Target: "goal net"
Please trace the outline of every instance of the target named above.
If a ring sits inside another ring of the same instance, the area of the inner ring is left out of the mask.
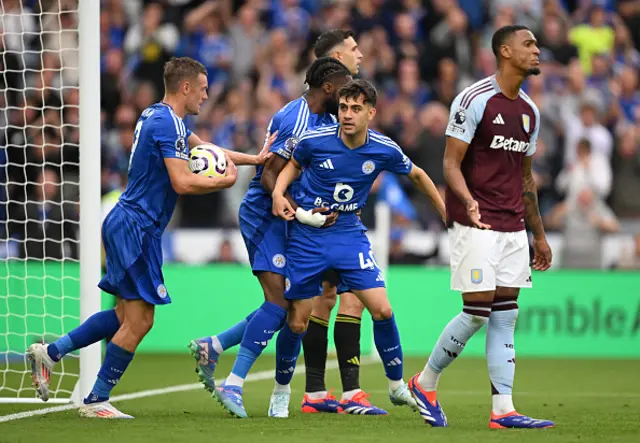
[[[37,401],[24,351],[34,342],[51,342],[79,324],[81,317],[80,227],[80,156],[80,68],[78,0],[2,0],[0,25],[0,67],[0,128],[3,148],[0,155],[0,402],[24,402]],[[57,364],[51,376],[50,403],[68,402],[80,376],[79,353],[72,353]],[[99,194],[86,196],[83,185],[83,197],[99,200]],[[99,140],[94,155],[98,158],[91,160],[99,163]],[[98,1],[83,0],[97,8]],[[93,254],[99,257],[99,247]]]

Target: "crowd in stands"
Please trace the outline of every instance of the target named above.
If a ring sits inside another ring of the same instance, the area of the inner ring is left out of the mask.
[[[598,267],[602,235],[612,233],[638,235],[620,260],[620,267],[638,267],[640,260],[640,95],[639,90],[640,0],[186,0],[103,0],[100,14],[102,146],[95,146],[102,163],[102,193],[111,196],[124,188],[134,126],[141,111],[163,97],[162,66],[171,56],[191,56],[207,66],[210,97],[199,115],[187,118],[188,126],[204,140],[241,152],[254,152],[262,146],[270,118],[282,105],[304,93],[304,72],[313,59],[313,44],[322,31],[338,28],[354,30],[363,58],[360,75],[376,83],[380,96],[374,128],[397,140],[410,158],[444,190],[442,163],[450,104],[459,92],[479,79],[494,73],[496,66],[490,43],[493,30],[508,24],[524,24],[534,31],[541,49],[542,75],[530,77],[523,87],[541,110],[541,128],[534,164],[542,214],[548,230],[564,234],[565,267]],[[46,251],[41,240],[33,244],[28,256],[76,254],[76,243],[63,241],[77,236],[78,118],[77,0],[3,0],[0,89],[0,119],[3,150],[0,160],[0,239],[14,237],[23,254],[30,249],[23,238],[54,240]],[[386,199],[393,211],[392,244],[399,245],[407,228],[443,232],[444,226],[428,203],[399,177],[382,175],[362,216],[369,227],[376,227],[372,208],[377,199]],[[255,169],[241,167],[237,185],[228,191],[202,196],[182,196],[171,228],[235,228],[238,207]]]

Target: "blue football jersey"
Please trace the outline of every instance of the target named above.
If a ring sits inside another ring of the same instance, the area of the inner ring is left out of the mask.
[[[384,170],[399,174],[409,174],[412,168],[412,162],[392,139],[369,128],[364,145],[354,149],[347,147],[340,138],[340,125],[331,125],[305,132],[300,139],[292,156],[303,168],[299,184],[293,197],[298,204],[305,209],[311,209],[317,207],[325,207],[341,213],[334,225],[323,230],[328,231],[353,227],[364,229],[355,212],[363,207],[376,177]]]
[[[317,114],[311,113],[304,95],[283,106],[272,118],[266,131],[265,143],[271,134],[278,130],[278,136],[270,148],[270,152],[289,160],[302,134],[308,129],[336,123],[336,117],[329,113]],[[247,203],[271,209],[271,196],[262,186],[260,182],[264,167],[260,164],[256,169],[256,174],[250,183],[249,188],[244,198]]]
[[[125,190],[120,198],[119,205],[144,229],[157,236],[162,234],[171,218],[179,195],[173,189],[164,159],[169,158],[189,159],[188,138],[191,134],[180,117],[176,115],[171,107],[163,103],[156,103],[143,111],[136,125],[129,163],[128,182]]]

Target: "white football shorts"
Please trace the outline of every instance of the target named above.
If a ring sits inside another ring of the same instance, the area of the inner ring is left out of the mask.
[[[528,238],[525,230],[514,232],[501,232],[489,230],[483,230],[454,223],[453,227],[449,229],[450,251],[451,289],[462,292],[477,292],[494,290],[498,287],[530,288],[532,287]]]

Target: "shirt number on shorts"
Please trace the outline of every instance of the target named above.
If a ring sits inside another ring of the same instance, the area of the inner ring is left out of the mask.
[[[359,258],[361,269],[372,269],[379,268],[379,267],[376,261],[372,250],[371,249],[368,253],[369,258],[365,259],[364,253],[360,252],[359,254]]]

